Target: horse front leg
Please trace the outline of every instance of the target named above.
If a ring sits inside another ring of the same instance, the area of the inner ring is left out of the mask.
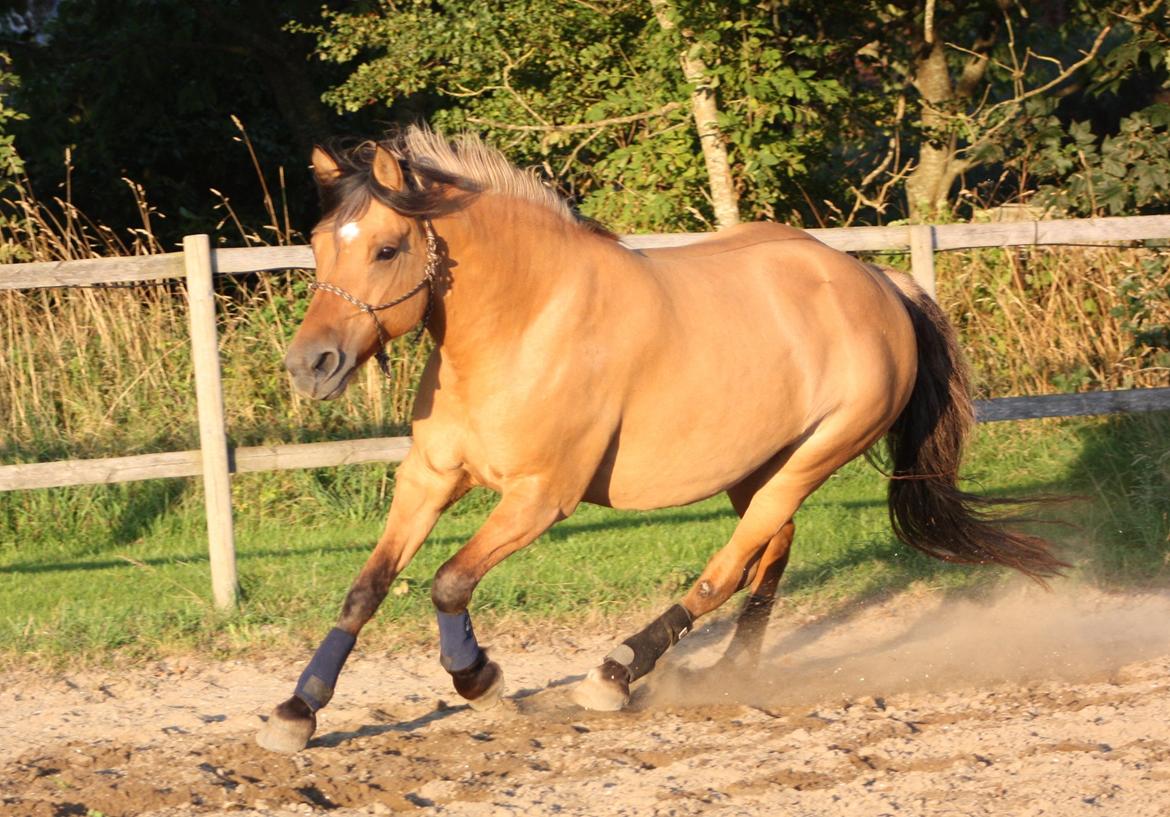
[[[569,514],[556,503],[550,502],[540,491],[503,492],[501,501],[477,533],[437,571],[432,587],[432,599],[436,608],[440,637],[440,663],[451,676],[455,690],[475,709],[488,709],[499,700],[504,688],[503,672],[479,645],[474,633],[468,608],[473,592],[486,573],[510,555],[531,543],[553,524]]]
[[[271,751],[292,753],[304,749],[316,728],[316,713],[331,700],[339,675],[362,627],[370,620],[385,597],[392,581],[409,564],[444,509],[464,494],[468,487],[464,473],[459,471],[437,472],[422,464],[421,457],[408,455],[396,477],[395,491],[383,534],[353,583],[345,599],[336,625],[323,640],[297,682],[293,695],[278,705],[257,735],[258,745]]]

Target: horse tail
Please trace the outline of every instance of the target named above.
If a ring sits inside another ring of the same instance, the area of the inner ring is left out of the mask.
[[[982,497],[963,491],[958,487],[959,471],[965,443],[975,421],[968,374],[953,328],[934,300],[906,276],[891,276],[900,289],[916,335],[918,370],[910,400],[885,437],[893,467],[888,493],[889,514],[894,532],[901,541],[933,557],[952,562],[984,564],[993,563],[1013,567],[1041,583],[1068,565],[1052,555],[1050,543],[1039,537],[1010,530],[1004,524],[1010,520],[994,512],[999,507],[1027,504],[1018,500]]]

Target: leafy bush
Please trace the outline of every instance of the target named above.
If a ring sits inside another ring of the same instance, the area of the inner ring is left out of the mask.
[[[1158,102],[1121,120],[1119,133],[1098,137],[1087,122],[1072,122],[1066,131],[1055,116],[1047,116],[1039,122],[1031,149],[1031,172],[1041,179],[1034,203],[1059,213],[1074,215],[1122,215],[1156,211],[1170,203],[1170,105]]]

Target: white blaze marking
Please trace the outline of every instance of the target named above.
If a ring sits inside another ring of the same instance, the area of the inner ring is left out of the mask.
[[[356,222],[348,222],[341,226],[338,232],[342,241],[349,243],[356,239],[360,232],[360,228]]]

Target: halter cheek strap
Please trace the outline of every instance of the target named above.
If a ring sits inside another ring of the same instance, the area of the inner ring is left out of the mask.
[[[425,312],[415,337],[417,344],[430,319],[434,298],[433,286],[438,264],[437,240],[430,219],[422,221],[426,239],[427,260],[423,278],[407,292],[392,300],[381,304],[372,305],[362,301],[336,285],[314,281],[309,286],[310,292],[318,290],[336,295],[370,316],[374,323],[378,338],[378,348],[374,355],[381,370],[386,377],[391,378],[391,374],[386,346],[391,338],[375,313],[404,303],[426,288],[428,296]]]

